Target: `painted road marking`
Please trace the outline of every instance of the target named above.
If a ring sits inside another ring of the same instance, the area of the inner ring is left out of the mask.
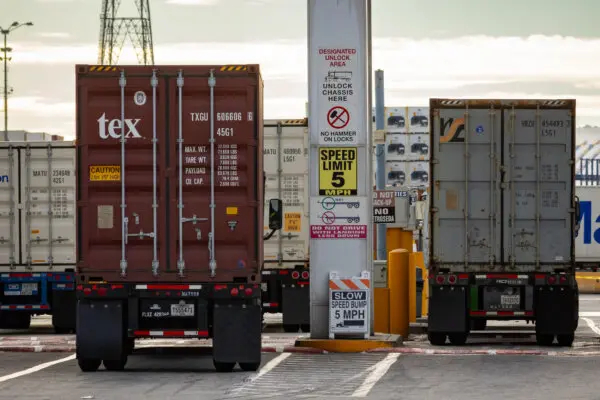
[[[582,318],[586,323],[591,330],[595,333],[599,335],[600,335],[600,328],[598,328],[592,320],[588,318]]]
[[[580,311],[579,314],[580,317],[600,317],[600,311]]]
[[[0,383],[13,379],[23,376],[31,374],[50,367],[54,365],[62,363],[76,359],[76,354],[69,355],[70,356],[57,360],[41,364],[27,369],[22,371],[0,377]]]
[[[395,363],[398,358],[400,354],[398,353],[393,353],[387,355],[384,359],[380,361],[373,367],[371,372],[366,378],[359,388],[357,388],[352,395],[352,397],[366,397],[367,395],[374,386],[387,372],[391,366]]]

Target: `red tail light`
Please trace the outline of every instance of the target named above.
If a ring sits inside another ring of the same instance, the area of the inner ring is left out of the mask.
[[[549,276],[548,279],[548,283],[551,284],[557,283],[556,282],[556,277],[554,276]]]
[[[567,281],[567,277],[565,275],[561,275],[559,279],[560,283],[566,283]]]
[[[105,296],[107,292],[107,289],[104,287],[99,287],[97,290],[98,295],[101,296]]]
[[[86,296],[87,295],[91,294],[92,290],[89,288],[85,288],[84,290],[83,288],[83,292]]]
[[[307,271],[303,271],[302,274],[302,279],[309,279],[309,272]]]
[[[239,292],[237,288],[232,288],[230,293],[231,293],[232,296],[237,296]]]
[[[293,271],[292,274],[292,278],[294,279],[298,279],[300,277],[300,273],[297,271]]]
[[[253,292],[252,288],[247,288],[245,289],[245,293],[247,296],[251,296]]]
[[[451,284],[455,284],[457,280],[457,277],[454,275],[450,275],[448,278],[448,282]]]
[[[443,284],[445,280],[444,276],[442,275],[438,275],[436,278],[436,282],[439,284]]]

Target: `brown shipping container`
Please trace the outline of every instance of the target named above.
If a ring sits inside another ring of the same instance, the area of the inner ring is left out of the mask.
[[[233,66],[161,66],[156,69],[157,83],[155,98],[151,84],[153,66],[104,67],[77,65],[77,72],[78,222],[78,283],[96,281],[142,283],[238,282],[259,283],[263,257],[263,102],[263,82],[257,65]],[[210,70],[214,70],[216,81],[214,92],[215,241],[216,275],[211,278],[209,242],[211,227],[211,197],[210,88],[208,83]],[[121,154],[121,110],[122,100],[120,77],[122,67],[125,71],[124,105],[126,141],[125,146],[125,212],[129,237],[125,246],[126,275],[122,277]],[[156,124],[157,150],[157,236],[158,274],[153,273],[154,238],[145,235],[153,231],[153,116]],[[183,222],[183,277],[179,273],[179,167],[183,168],[183,218],[203,220]],[[178,72],[183,72],[182,101],[178,98]],[[181,123],[183,141],[180,155],[178,139]]]

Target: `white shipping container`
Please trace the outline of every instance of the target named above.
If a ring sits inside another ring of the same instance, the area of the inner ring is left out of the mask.
[[[73,142],[22,142],[0,143],[0,271],[13,272],[41,272],[50,270],[59,271],[75,268],[76,254],[76,150]]]
[[[577,263],[588,263],[595,264],[596,267],[600,266],[600,187],[584,186],[577,186],[576,193],[580,201],[580,207],[581,219],[579,233],[575,240],[576,260]]]
[[[264,241],[264,252],[265,268],[274,268],[291,267],[308,263],[309,253],[308,188],[308,127],[306,118],[299,120],[264,120],[264,168],[266,175],[264,223],[265,234],[269,233],[268,220],[269,198],[280,198],[283,202],[284,221],[282,230],[276,232],[269,240]]]

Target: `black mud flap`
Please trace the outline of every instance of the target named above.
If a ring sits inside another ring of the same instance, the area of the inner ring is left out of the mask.
[[[75,291],[54,291],[52,294],[52,324],[55,328],[62,329],[75,329],[76,327],[77,304],[76,293]]]
[[[542,334],[571,334],[576,330],[578,319],[578,298],[576,288],[567,286],[559,287],[542,286],[536,288],[535,297],[536,332]]]
[[[309,286],[305,286],[303,287],[284,287],[282,293],[282,317],[284,325],[295,325],[310,324],[310,293]]]
[[[261,341],[262,321],[261,308],[259,305],[238,304],[220,301],[215,303],[214,308],[213,333],[213,359],[218,362],[229,363],[261,363]]]
[[[119,300],[91,301],[87,300],[80,300],[77,305],[76,350],[77,358],[88,359],[104,359],[115,360],[120,359],[126,350],[125,347],[123,317],[124,311],[123,302]]]
[[[445,286],[431,285],[429,300],[428,332],[453,333],[451,332],[463,333],[469,331],[468,306],[467,286]]]

